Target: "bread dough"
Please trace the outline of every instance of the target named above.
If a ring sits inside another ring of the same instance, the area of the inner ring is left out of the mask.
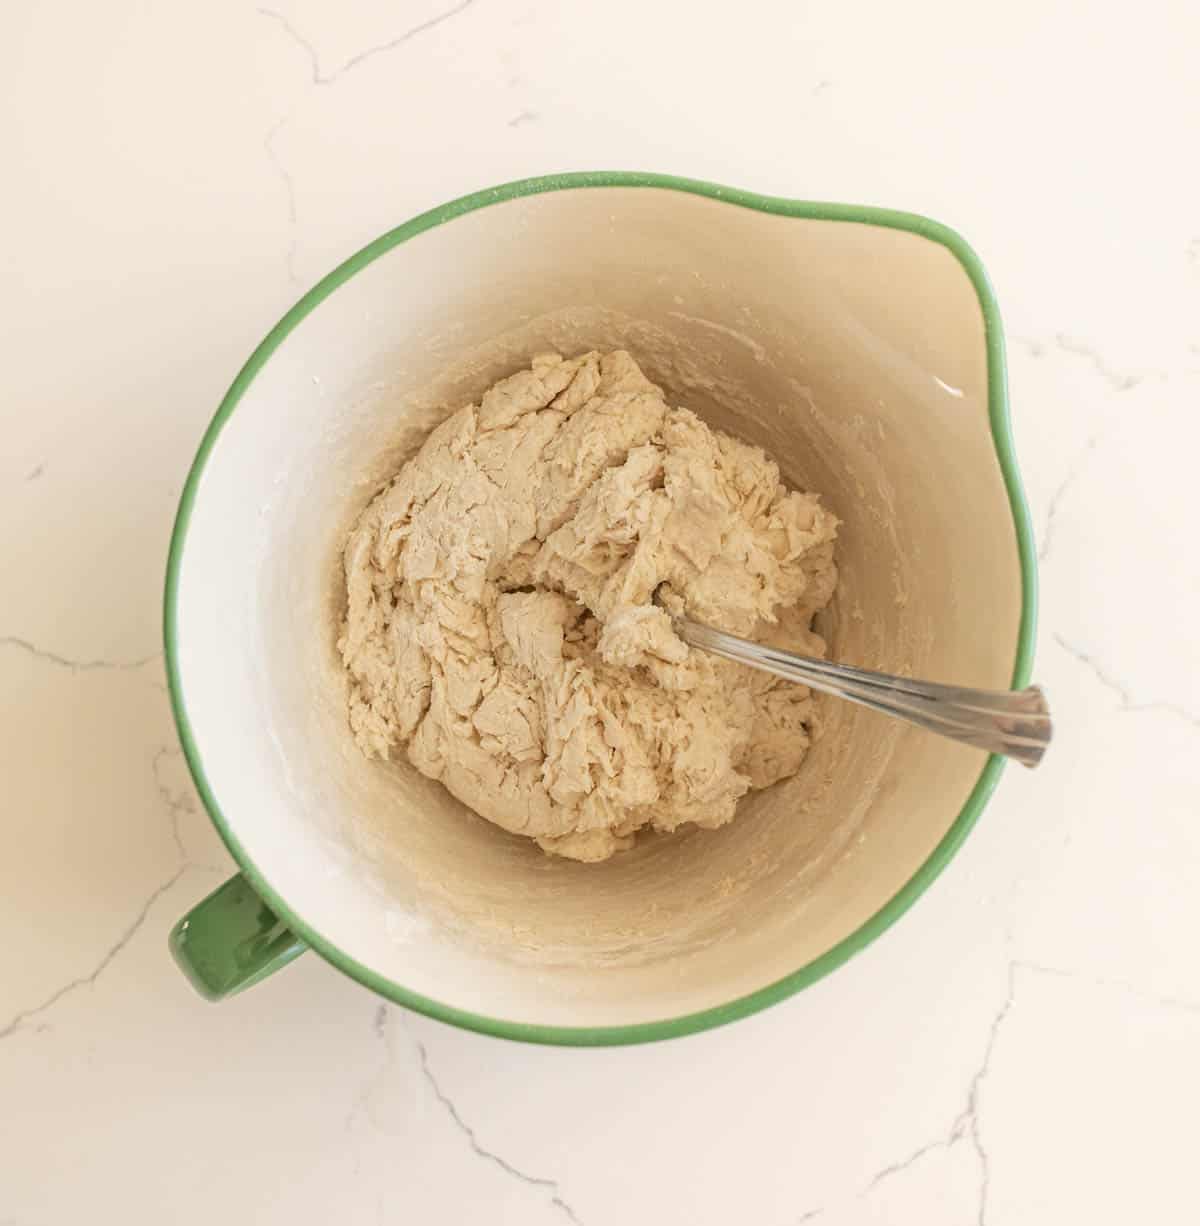
[[[808,689],[686,647],[652,598],[709,625],[817,655],[824,650],[809,623],[834,592],[836,519],[813,495],[787,490],[764,452],[708,427],[688,409],[672,408],[626,352],[573,358],[546,354],[447,419],[362,514],[344,550],[347,612],[338,646],[349,674],[349,721],[366,755],[386,759],[403,747],[411,763],[485,818],[561,856],[596,862],[632,845],[638,829],[672,831],[686,823],[715,828],[731,820],[740,796],[795,773],[811,740],[814,712]]]

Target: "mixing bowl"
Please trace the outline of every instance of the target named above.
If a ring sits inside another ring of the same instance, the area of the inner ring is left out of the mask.
[[[477,817],[405,763],[368,762],[351,741],[335,641],[342,596],[340,551],[353,520],[434,423],[539,352],[626,348],[673,401],[768,451],[791,484],[821,493],[840,518],[840,588],[820,625],[834,658],[890,672],[998,689],[1028,682],[1035,595],[1031,534],[1010,442],[1002,333],[994,299],[979,260],[956,233],[922,217],[876,209],[772,199],[718,186],[646,174],[593,173],[518,182],[448,203],[385,234],[321,281],[274,328],[238,375],[205,436],[183,493],[167,569],[165,627],[170,688],[183,746],[201,797],[242,872],[177,924],[171,945],[196,987],[213,999],[246,987],[309,947],[384,997],[449,1022],[506,1037],[556,1043],[620,1043],[682,1034],[748,1014],[819,979],[895,922],[946,864],[976,821],[1000,774],[1001,762],[844,703],[820,703],[821,734],[797,777],[743,799],[738,820],[723,829],[649,838],[600,866],[555,859]]]

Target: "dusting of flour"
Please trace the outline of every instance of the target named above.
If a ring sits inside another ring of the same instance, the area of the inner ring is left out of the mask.
[[[813,495],[785,489],[776,465],[760,450],[710,428],[685,408],[672,408],[626,352],[543,356],[443,422],[363,513],[344,548],[347,612],[338,646],[351,680],[349,719],[365,754],[385,758],[403,749],[412,763],[480,815],[560,856],[596,862],[632,845],[639,828],[672,831],[685,823],[714,828],[732,820],[740,796],[796,773],[811,740],[814,707],[807,689],[687,648],[653,598],[706,624],[812,654],[824,653],[810,620],[831,598],[837,577],[832,552],[838,521]]]

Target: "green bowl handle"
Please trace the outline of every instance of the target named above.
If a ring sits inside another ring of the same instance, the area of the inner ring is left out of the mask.
[[[224,883],[193,908],[172,929],[168,943],[173,957],[198,993],[209,1001],[219,1001],[251,986],[287,965],[308,947],[283,924],[240,873]]]

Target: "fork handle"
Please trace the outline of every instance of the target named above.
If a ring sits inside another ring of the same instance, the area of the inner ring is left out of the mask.
[[[1037,685],[1018,691],[992,691],[918,681],[841,664],[837,664],[762,645],[681,617],[674,622],[677,634],[689,645],[856,703],[965,744],[1011,758],[1030,768],[1039,764],[1052,735],[1052,722],[1045,697]]]

